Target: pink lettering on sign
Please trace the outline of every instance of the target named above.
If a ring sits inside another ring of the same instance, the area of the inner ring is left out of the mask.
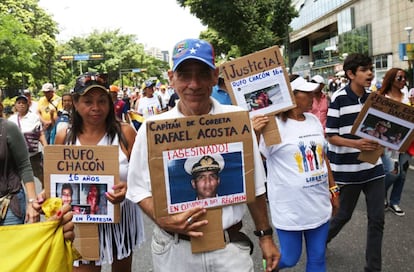
[[[191,148],[179,149],[168,151],[167,156],[168,156],[168,160],[180,159],[197,156],[201,156],[210,154],[223,153],[228,153],[229,149],[227,142],[226,144],[216,144],[207,146],[195,147]]]

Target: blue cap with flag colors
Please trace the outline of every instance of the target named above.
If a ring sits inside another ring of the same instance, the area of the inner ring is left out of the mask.
[[[144,84],[144,87],[147,88],[155,86],[155,82],[154,81],[149,79],[150,80],[146,80]]]
[[[187,39],[177,43],[174,47],[172,55],[173,65],[173,71],[176,71],[177,67],[185,60],[193,59],[198,60],[206,64],[213,69],[215,69],[214,58],[214,50],[212,46],[209,42],[203,40],[197,39]]]

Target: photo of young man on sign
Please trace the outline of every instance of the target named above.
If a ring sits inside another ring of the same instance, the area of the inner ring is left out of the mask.
[[[232,87],[233,93],[238,105],[244,108],[250,112],[250,116],[253,116],[257,114],[264,114],[272,112],[276,112],[286,108],[292,107],[294,102],[292,100],[284,74],[282,66],[269,71],[262,72],[261,75],[267,75],[262,77],[257,77],[253,76],[239,80],[234,82],[230,82],[230,86]]]
[[[271,105],[276,104],[278,99],[279,101],[277,94],[280,93],[280,89],[279,84],[276,84],[276,85],[257,91],[249,93],[244,95],[250,112],[251,111],[252,111],[268,107]]]
[[[220,173],[223,169],[225,164],[223,158],[220,154],[204,155],[201,158],[195,157],[187,159],[184,165],[185,170],[188,174],[192,176],[191,184],[196,194],[196,200],[218,197],[217,191],[220,184]]]
[[[243,151],[241,149],[230,152],[224,153],[215,153],[177,158],[171,155],[175,151],[165,151],[170,153],[165,155],[165,169],[167,197],[167,204],[169,213],[175,213],[184,211],[194,206],[201,205],[205,207],[213,207],[234,204],[246,201],[246,189],[244,176]],[[188,148],[186,153],[190,154],[189,150],[206,149],[206,147]],[[228,145],[241,146],[239,143]]]
[[[105,197],[105,193],[107,190],[107,186],[106,184],[102,184],[86,183],[87,184],[82,184],[82,195],[81,193],[82,200],[81,204],[89,205],[90,207],[90,214],[106,214],[107,212],[107,200]]]
[[[51,195],[53,195],[61,198],[65,204],[70,204],[74,213],[73,222],[80,223],[113,223],[116,219],[114,215],[114,206],[108,200],[105,195],[109,188],[114,187],[114,180],[113,176],[105,175],[99,175],[95,176],[72,174],[50,174],[51,184]]]
[[[234,104],[246,109],[249,113],[250,117],[254,117],[256,115],[271,114],[287,110],[296,106],[292,91],[291,93],[287,72],[278,46],[275,46],[223,63],[220,67],[227,88]]]
[[[71,205],[79,203],[79,184],[63,183],[56,183],[56,197],[58,197],[62,199],[64,205],[65,204]]]
[[[412,124],[406,121],[380,111],[373,109],[369,109],[363,119],[359,127],[356,131],[356,135],[370,139],[376,140],[382,145],[390,148],[395,150],[399,150],[404,142],[407,138],[412,129]]]

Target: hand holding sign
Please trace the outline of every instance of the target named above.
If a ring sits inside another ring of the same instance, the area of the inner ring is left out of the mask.
[[[125,182],[121,182],[117,184],[116,184],[112,187],[113,191],[114,192],[109,192],[109,191],[105,193],[106,198],[112,203],[114,204],[118,204],[122,202],[125,198],[127,188],[127,184]]]
[[[203,232],[199,231],[199,228],[208,224],[208,220],[200,220],[201,217],[206,214],[207,210],[200,206],[199,207],[195,207],[186,211],[182,213],[168,216],[160,217],[156,220],[157,224],[163,229],[173,233],[179,233],[187,235],[193,237],[199,237],[203,236]]]

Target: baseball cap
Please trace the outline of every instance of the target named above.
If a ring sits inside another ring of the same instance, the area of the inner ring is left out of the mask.
[[[23,94],[31,94],[31,93],[29,89],[25,89],[24,91],[23,89]]]
[[[172,71],[176,71],[177,67],[185,60],[193,59],[198,60],[208,65],[210,68],[215,69],[214,52],[212,45],[208,42],[204,40],[196,39],[187,39],[179,42],[174,46],[172,55],[173,67]]]
[[[27,102],[26,103],[28,102],[28,98],[24,95],[20,95],[16,98],[16,102],[19,100],[23,99]]]
[[[299,77],[297,78],[291,82],[290,83],[293,91],[294,90],[306,92],[312,92],[316,90],[319,86],[319,84],[306,81],[303,77]]]
[[[120,89],[118,86],[114,85],[110,85],[109,90],[111,91],[109,92],[114,92],[118,93]]]
[[[50,83],[45,83],[42,87],[42,91],[45,92],[53,91],[55,90],[52,84]]]
[[[378,124],[387,128],[391,128],[391,123],[388,121],[382,120],[378,122]]]
[[[325,84],[325,81],[323,77],[319,75],[316,75],[311,78],[311,82],[321,84]]]
[[[147,80],[146,82],[145,80],[144,87],[144,88],[148,88],[154,86],[155,86],[155,82],[154,82],[151,80]]]
[[[76,93],[82,95],[86,94],[88,91],[94,88],[98,88],[103,90],[107,92],[109,88],[107,81],[108,74],[103,74],[92,72],[88,72],[76,78],[76,81],[74,89],[74,93]]]

